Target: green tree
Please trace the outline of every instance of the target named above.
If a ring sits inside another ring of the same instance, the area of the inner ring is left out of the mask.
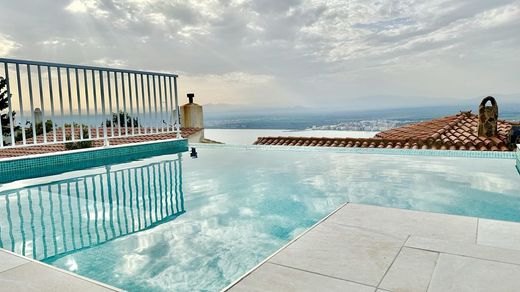
[[[111,127],[112,123],[114,123],[114,126],[117,126],[119,120],[119,125],[122,127],[126,126],[131,127],[132,125],[132,119],[133,119],[133,123],[134,127],[138,127],[139,123],[138,118],[133,118],[126,112],[121,111],[118,113],[113,113],[112,116],[112,121],[106,119],[106,123],[107,127]]]
[[[25,128],[24,126],[26,139],[32,138],[33,137],[32,124],[31,122],[27,122]],[[47,120],[45,123],[45,133],[49,133],[53,131],[53,124],[51,120]],[[43,124],[43,122],[36,123],[36,135],[38,136],[43,134],[44,133],[43,128]],[[21,129],[17,129],[15,132],[15,141],[21,141],[23,138]]]
[[[10,132],[10,123],[9,114],[7,113],[1,113],[5,110],[8,109],[9,105],[9,99],[10,95],[8,91],[7,90],[7,82],[8,80],[2,77],[0,77],[0,116],[2,127],[2,132],[4,136],[7,136]],[[13,121],[14,119],[15,113],[13,110],[12,115]],[[15,131],[19,129],[13,125],[13,126]]]
[[[82,149],[86,148],[90,148],[93,146],[93,142],[90,140],[86,141],[81,141],[71,142],[65,143],[65,149],[70,150]],[[83,137],[87,137],[88,135],[88,126],[81,124],[82,125],[76,124],[74,125],[79,128],[81,125],[81,131],[83,131]],[[67,135],[65,140],[69,141],[72,140],[71,135]]]

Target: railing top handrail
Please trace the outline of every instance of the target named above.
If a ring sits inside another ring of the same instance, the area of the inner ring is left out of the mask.
[[[136,70],[125,69],[104,67],[95,66],[79,65],[59,63],[46,62],[25,60],[5,58],[0,58],[0,63],[8,63],[39,66],[44,66],[64,68],[68,68],[84,70],[106,71],[115,72],[148,75],[158,75],[177,78],[179,75],[175,74],[160,72],[156,72]]]

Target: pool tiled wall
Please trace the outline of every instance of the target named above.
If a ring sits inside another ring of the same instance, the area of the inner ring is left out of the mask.
[[[69,171],[124,162],[153,156],[170,154],[188,151],[188,142],[185,138],[180,140],[171,140],[141,143],[101,148],[86,149],[66,152],[32,156],[33,157],[6,159],[0,160],[0,183],[4,183],[16,180],[57,174]]]
[[[520,173],[520,144],[517,144],[516,147],[516,170],[517,168],[519,175]]]
[[[218,144],[201,144],[193,143],[192,146],[203,147],[211,147],[232,148],[258,150],[275,151],[293,151],[316,152],[327,152],[348,153],[371,154],[398,155],[427,156],[450,157],[486,158],[491,159],[514,159],[518,156],[515,152],[509,151],[476,151],[448,150],[398,149],[375,148],[345,147],[330,147],[308,146],[283,146],[261,145],[240,145]]]

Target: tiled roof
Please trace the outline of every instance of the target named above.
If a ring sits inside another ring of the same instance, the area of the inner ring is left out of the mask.
[[[3,149],[0,152],[0,158],[16,157],[36,154],[40,154],[64,151],[66,151],[64,144],[53,144],[51,145],[40,145]],[[125,136],[114,138],[110,138],[109,141],[110,145],[117,145],[135,143],[153,141],[164,140],[176,138],[176,133],[167,133],[149,134],[142,136]],[[182,137],[186,138],[202,130],[199,128],[182,128],[181,133]],[[57,141],[62,141],[63,137],[61,128],[57,128]],[[103,140],[97,140],[93,142],[93,147],[103,147]],[[48,141],[53,141],[53,134],[48,132]],[[43,141],[43,137],[38,135],[37,139],[41,144]],[[92,137],[96,137],[95,129],[92,129]],[[103,129],[100,129],[100,137],[103,137]],[[70,135],[71,131],[67,128],[66,135]],[[32,143],[32,139],[27,139],[27,143]],[[124,135],[124,129],[122,129],[122,135]],[[79,131],[76,131],[76,135],[78,135]],[[118,134],[116,131],[116,137]]]
[[[378,148],[415,149],[454,150],[504,151],[512,151],[514,146],[509,144],[509,136],[512,126],[510,122],[500,120],[497,124],[498,130],[498,134],[492,137],[478,136],[477,132],[478,116],[469,112],[462,112],[456,115],[440,118],[401,127],[378,133],[372,138],[324,138],[302,137],[259,137],[254,144],[259,145],[302,146],[347,147]]]

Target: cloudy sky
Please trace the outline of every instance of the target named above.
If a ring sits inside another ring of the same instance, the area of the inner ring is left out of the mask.
[[[508,95],[520,93],[520,1],[506,0],[331,0],[327,1],[305,0],[199,0],[195,1],[167,0],[18,0],[2,2],[2,24],[0,28],[0,56],[7,57],[69,63],[92,64],[179,73],[181,93],[196,92],[199,103],[232,104],[263,106],[275,104],[286,106],[323,106],[347,108],[351,105],[378,100],[391,100],[393,96],[415,97],[412,102],[420,104],[450,101],[456,102],[490,94]]]

